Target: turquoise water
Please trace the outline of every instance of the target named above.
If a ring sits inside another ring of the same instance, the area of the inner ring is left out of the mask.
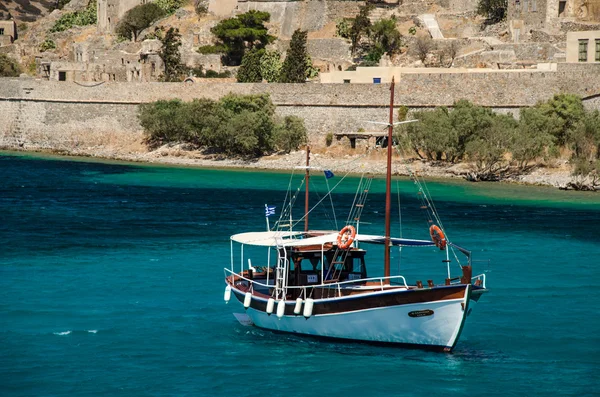
[[[349,343],[336,343],[273,333],[239,325],[231,314],[237,307],[223,304],[223,268],[229,264],[229,234],[264,228],[264,203],[280,206],[290,179],[287,173],[197,169],[79,161],[0,153],[0,395],[46,396],[267,395],[335,395],[354,396],[442,394],[504,396],[597,395],[600,362],[599,257],[600,196],[533,187],[455,182],[432,182],[428,184],[452,240],[473,250],[475,274],[486,272],[489,290],[471,316],[454,353],[446,354]],[[401,180],[402,234],[427,239],[427,226],[410,181]],[[444,277],[444,267],[437,261],[426,268],[406,251],[393,253],[394,264],[411,280]],[[383,181],[378,179],[373,187],[363,219],[372,223],[366,229],[377,234],[382,223]],[[340,226],[352,201],[357,178],[347,178],[334,198]],[[316,227],[335,228],[333,217],[321,209],[312,218]],[[312,201],[322,197],[326,183],[316,176]],[[373,265],[383,255],[370,251]]]

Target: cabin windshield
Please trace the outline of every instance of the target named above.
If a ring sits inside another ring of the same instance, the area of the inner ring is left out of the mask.
[[[290,268],[291,282],[296,285],[305,285],[320,284],[323,280],[327,281],[334,280],[342,281],[355,280],[368,277],[364,260],[365,251],[361,250],[341,251],[329,250],[323,252],[315,251],[288,252],[292,259],[290,262]]]

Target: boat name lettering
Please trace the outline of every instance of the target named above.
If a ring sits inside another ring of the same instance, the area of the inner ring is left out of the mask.
[[[426,309],[428,310],[424,310],[412,311],[408,313],[409,316],[414,318],[419,317],[421,317],[430,316],[434,314],[434,311],[432,310]]]

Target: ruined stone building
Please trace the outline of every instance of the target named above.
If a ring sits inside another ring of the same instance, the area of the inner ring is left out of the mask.
[[[0,22],[0,46],[4,46],[11,45],[13,41],[17,39],[17,26],[14,20],[5,20]]]
[[[102,82],[116,81],[121,82],[150,82],[158,80],[164,67],[162,60],[158,54],[161,44],[159,40],[154,39],[144,41],[135,45],[142,48],[134,52],[129,52],[122,50],[104,50],[92,47],[87,43],[73,43],[73,58],[68,61],[58,61],[50,62],[48,70],[48,79],[56,81]]]
[[[550,34],[557,34],[569,30],[569,25],[579,25],[600,24],[600,0],[508,0],[507,18],[512,34],[513,40],[516,44],[530,37],[533,31],[542,30]]]

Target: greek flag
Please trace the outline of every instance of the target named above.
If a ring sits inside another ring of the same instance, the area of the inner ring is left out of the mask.
[[[277,207],[273,206],[269,207],[269,206],[265,204],[265,216],[268,217],[272,215],[275,215],[275,208]]]
[[[330,170],[324,170],[324,172],[326,179],[329,179],[335,176],[333,172]]]

